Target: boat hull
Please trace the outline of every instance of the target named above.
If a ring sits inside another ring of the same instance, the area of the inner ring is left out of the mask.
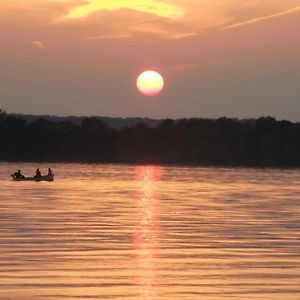
[[[49,175],[49,176],[33,177],[16,178],[14,177],[12,178],[14,182],[15,181],[34,181],[38,182],[43,181],[51,182],[54,181],[54,175]]]

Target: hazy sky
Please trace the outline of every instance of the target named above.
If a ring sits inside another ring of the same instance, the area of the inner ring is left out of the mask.
[[[78,115],[170,117],[217,117],[224,116],[245,118],[271,115],[279,119],[300,120],[300,0],[111,0],[0,0],[0,107],[10,112],[41,114]],[[166,87],[162,94],[153,98],[142,96],[136,89],[135,83],[137,75],[147,69],[157,70],[165,77]]]

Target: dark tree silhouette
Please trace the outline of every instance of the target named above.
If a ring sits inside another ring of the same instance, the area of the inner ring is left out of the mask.
[[[223,117],[216,120],[208,119],[185,119],[177,120],[167,119],[154,126],[143,123],[139,123],[117,130],[110,127],[103,121],[95,117],[83,119],[80,125],[69,121],[55,122],[49,119],[42,119],[34,118],[34,122],[27,122],[22,118],[7,114],[0,108],[0,161],[48,161],[120,163],[143,163],[234,166],[249,166],[300,167],[300,124],[287,121],[278,121],[271,117],[263,117],[256,120],[240,120]]]

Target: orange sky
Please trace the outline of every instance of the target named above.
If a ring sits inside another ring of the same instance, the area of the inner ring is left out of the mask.
[[[269,114],[279,118],[300,120],[298,95],[300,91],[298,81],[299,76],[300,30],[300,0],[170,0],[166,1],[146,0],[1,0],[0,5],[0,62],[2,66],[0,73],[0,87],[1,107],[12,112],[92,115],[170,117],[215,117],[224,115],[242,117],[249,117]],[[137,74],[147,68],[160,70],[166,78],[167,90],[154,101],[143,99],[136,91],[133,83]]]

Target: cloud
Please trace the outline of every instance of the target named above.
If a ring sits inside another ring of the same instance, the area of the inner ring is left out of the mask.
[[[86,29],[90,28],[92,32],[88,32],[88,39],[104,39],[123,38],[143,35],[149,35],[169,39],[180,39],[198,35],[208,30],[228,29],[290,14],[299,9],[299,7],[291,9],[287,8],[296,0],[287,0],[284,2],[281,0],[244,0],[241,4],[241,0],[220,0],[216,1],[206,0],[172,0],[166,1],[144,0],[118,0],[114,1],[106,0],[88,0],[88,1],[72,8],[64,15],[57,19],[58,25],[65,26],[79,26]],[[94,28],[98,28],[98,33],[96,29],[91,29],[88,24],[93,24]],[[300,0],[296,1],[300,5]],[[281,11],[279,14],[275,11]],[[261,17],[262,14],[266,16]]]
[[[17,0],[13,1],[5,0],[0,2],[0,24],[15,23],[24,24],[24,30],[32,31],[37,29],[43,31],[51,31],[53,35],[71,37],[82,40],[121,39],[144,35],[176,40],[199,35],[207,31],[225,30],[291,14],[300,9],[300,0],[220,0],[216,1],[208,0],[90,0]],[[290,6],[299,5],[291,9]]]
[[[100,11],[84,18],[74,19],[57,19],[52,25],[57,28],[63,28],[66,30],[78,29],[79,32],[87,35],[81,37],[88,40],[113,39],[126,38],[145,35],[149,36],[153,36],[169,39],[178,39],[196,34],[191,27],[190,29],[190,24],[186,24],[184,20],[174,20],[143,12],[123,8],[113,11]]]
[[[47,48],[43,42],[36,40],[34,41],[33,42],[34,46],[35,46],[40,49],[44,50],[48,49]]]
[[[80,0],[16,0],[12,1],[8,0],[0,0],[0,23],[25,23],[33,25],[43,25],[51,23],[57,17],[65,14],[73,8],[83,4],[86,1]]]
[[[104,39],[102,40],[109,39],[123,39],[133,37],[131,36],[133,35],[124,33],[122,34],[123,33],[116,34],[118,33],[114,34],[113,33],[111,34],[103,35],[105,34],[98,36],[91,36],[86,38],[86,40],[99,40]]]
[[[226,30],[234,28],[248,25],[260,22],[271,19],[287,15],[300,11],[300,6],[298,6],[291,9],[285,10],[278,13],[273,14],[261,17],[254,18],[243,22],[240,22],[228,25],[221,28],[222,30]]]
[[[68,19],[79,18],[83,18],[92,14],[99,11],[105,11],[109,12],[114,11],[121,9],[129,9],[159,16],[172,19],[176,19],[182,17],[184,13],[180,6],[161,0],[160,1],[152,0],[120,0],[116,1],[106,0],[89,0],[88,2],[75,8],[70,10],[68,14],[64,17]]]

